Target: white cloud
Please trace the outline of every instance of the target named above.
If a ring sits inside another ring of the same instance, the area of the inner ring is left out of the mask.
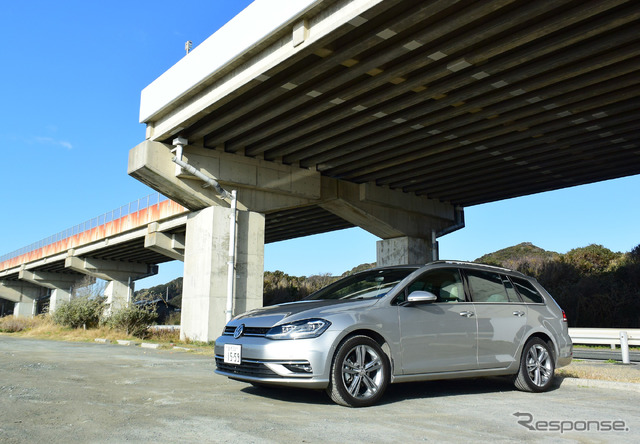
[[[48,145],[59,146],[65,148],[69,150],[73,149],[73,147],[71,143],[67,141],[63,140],[55,139],[51,137],[45,137],[37,136],[33,138],[36,143],[38,143]]]

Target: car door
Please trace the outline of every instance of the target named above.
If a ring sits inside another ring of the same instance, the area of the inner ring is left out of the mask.
[[[527,306],[521,302],[511,283],[507,277],[495,272],[466,269],[465,273],[470,295],[474,304],[478,327],[478,365],[480,369],[495,368],[505,368],[519,359],[518,350],[527,331]]]
[[[455,268],[428,270],[405,289],[405,296],[416,290],[429,291],[438,297],[436,302],[407,305],[398,307],[401,348],[402,373],[406,375],[414,374],[468,370],[477,369],[477,328],[473,304],[467,301],[461,276],[459,270]]]

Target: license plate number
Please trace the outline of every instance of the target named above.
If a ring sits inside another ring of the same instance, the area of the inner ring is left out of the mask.
[[[234,364],[238,365],[241,364],[241,345],[235,344],[224,344],[224,362],[228,364]]]

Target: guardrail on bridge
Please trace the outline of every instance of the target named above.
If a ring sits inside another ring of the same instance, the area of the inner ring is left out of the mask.
[[[159,193],[154,193],[149,195],[77,225],[10,253],[0,256],[0,271],[51,254],[96,240],[167,216],[187,211],[184,207],[172,201]]]

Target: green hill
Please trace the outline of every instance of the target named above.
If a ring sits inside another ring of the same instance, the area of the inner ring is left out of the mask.
[[[558,260],[562,256],[555,252],[547,251],[528,242],[524,242],[517,245],[505,248],[492,253],[487,254],[475,260],[474,262],[498,266],[521,271],[527,274],[534,274],[539,271],[544,264],[553,261]]]

